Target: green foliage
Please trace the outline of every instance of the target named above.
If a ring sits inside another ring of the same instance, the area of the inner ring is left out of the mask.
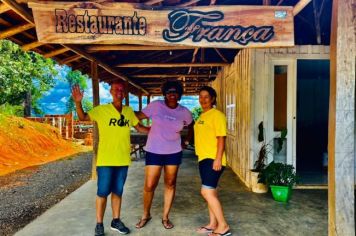
[[[202,112],[202,108],[200,106],[198,107],[193,108],[191,112],[192,112],[192,116],[194,121],[197,121]]]
[[[44,58],[43,56],[34,52],[24,52],[19,45],[7,40],[0,40],[0,105],[3,104],[8,103],[12,105],[19,105],[23,103],[26,92],[30,91],[33,103],[34,105],[42,94],[54,86],[54,77],[57,73],[55,67],[55,63],[53,60]]]
[[[20,116],[20,117],[24,115],[24,110],[22,106],[18,105],[11,105],[7,103],[0,105],[0,114],[10,115],[15,116]]]
[[[251,171],[260,172],[264,169],[266,165],[264,164],[267,162],[268,156],[272,151],[273,146],[272,148],[271,142],[275,139],[273,139],[268,142],[266,142],[265,138],[265,134],[264,130],[263,121],[258,125],[259,134],[258,132],[258,141],[261,142],[261,147],[257,155],[257,159],[254,164],[254,169]],[[282,149],[287,133],[287,129],[285,129],[281,131],[281,135],[279,137],[275,137],[277,138],[277,145],[276,150],[278,154]]]
[[[69,71],[66,76],[65,79],[68,81],[70,89],[73,85],[78,84],[82,90],[87,89],[87,83],[86,81],[90,78],[86,75],[83,75],[80,71],[76,70],[74,71]],[[67,113],[74,112],[75,114],[75,105],[69,90],[69,97],[66,104],[67,109]],[[88,98],[84,97],[82,101],[82,103],[84,111],[88,111],[92,109],[93,108],[93,104],[92,103]]]
[[[268,166],[261,171],[258,177],[259,177],[259,183],[263,183],[268,185],[287,186],[293,186],[297,181],[297,176],[293,166],[288,164],[279,163],[271,162]]]
[[[287,129],[283,129],[281,132],[281,134],[279,138],[277,140],[277,153],[280,153],[281,149],[282,151],[284,141],[287,135]]]
[[[260,172],[264,169],[266,165],[265,164],[267,161],[268,155],[271,151],[272,150],[272,146],[268,143],[266,143],[264,135],[264,131],[263,120],[258,126],[259,133],[258,134],[258,141],[261,142],[262,142],[261,147],[258,153],[257,158],[257,159],[254,164],[254,168],[252,171],[256,172]]]

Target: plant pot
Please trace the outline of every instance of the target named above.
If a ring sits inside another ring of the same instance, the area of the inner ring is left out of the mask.
[[[271,185],[271,190],[274,200],[280,202],[288,202],[290,198],[292,192],[292,188],[288,186],[279,186]]]
[[[258,172],[250,171],[251,187],[252,191],[256,193],[266,193],[268,191],[268,187],[264,184],[260,183],[258,183],[258,176],[260,172]]]

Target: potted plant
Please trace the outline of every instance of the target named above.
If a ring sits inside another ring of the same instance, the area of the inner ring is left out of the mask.
[[[259,182],[265,184],[270,187],[273,197],[277,201],[284,202],[288,202],[292,193],[292,187],[297,181],[297,176],[293,166],[289,164],[271,162],[268,166],[261,171],[259,176]]]
[[[258,140],[261,144],[261,146],[258,152],[256,161],[255,161],[254,165],[254,169],[251,169],[250,175],[251,181],[251,188],[253,192],[258,193],[265,193],[269,190],[268,189],[266,185],[262,183],[259,183],[258,178],[259,175],[261,171],[265,168],[268,156],[268,155],[272,149],[271,145],[265,141],[264,135],[264,131],[263,122],[261,122],[258,126],[259,131],[258,136]]]

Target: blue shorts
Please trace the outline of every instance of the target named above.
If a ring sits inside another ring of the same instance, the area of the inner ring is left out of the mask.
[[[223,165],[220,171],[216,171],[212,168],[213,166],[214,159],[210,159],[208,158],[199,162],[199,170],[202,183],[202,187],[205,188],[212,189],[216,189],[217,185],[218,185],[218,181],[225,168]]]
[[[110,193],[113,193],[119,196],[122,196],[123,192],[123,188],[127,177],[128,167],[129,166],[97,166],[97,174],[98,178],[97,185],[98,189],[97,190],[97,196],[106,198]]]
[[[170,154],[156,154],[154,153],[146,152],[146,159],[145,161],[146,165],[156,165],[160,166],[171,165],[180,165],[182,162],[182,150],[181,152]]]

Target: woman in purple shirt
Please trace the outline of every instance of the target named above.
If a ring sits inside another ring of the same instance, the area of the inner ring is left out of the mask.
[[[152,125],[150,130],[145,148],[146,154],[145,181],[144,183],[143,198],[144,211],[140,221],[136,224],[136,228],[142,228],[151,220],[150,210],[155,190],[159,181],[162,169],[164,170],[164,182],[165,186],[164,195],[164,205],[162,221],[164,228],[169,229],[173,228],[174,226],[168,217],[175,194],[177,173],[182,157],[182,149],[180,133],[184,127],[192,124],[192,116],[190,111],[185,107],[178,104],[183,92],[183,88],[180,82],[176,81],[167,81],[162,87],[162,92],[164,96],[164,101],[160,100],[152,102],[140,112],[135,113],[139,119],[144,119],[148,118],[152,119]]]

